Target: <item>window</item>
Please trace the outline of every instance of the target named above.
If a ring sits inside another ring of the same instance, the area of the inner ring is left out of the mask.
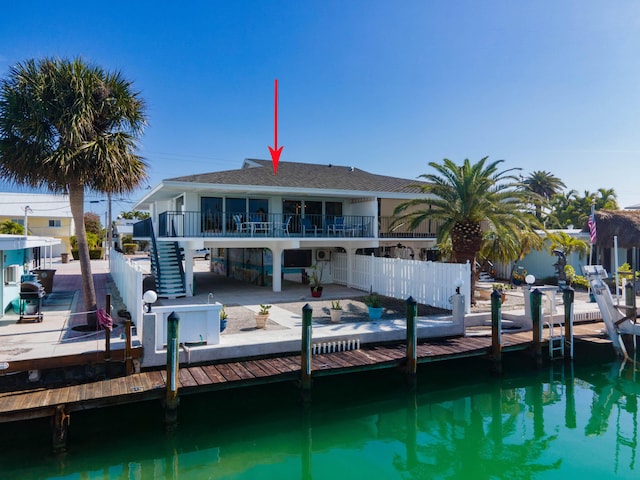
[[[223,210],[222,212],[223,199],[219,197],[202,197],[201,200],[202,228],[203,231],[220,231],[222,228],[222,218]]]
[[[48,226],[51,228],[57,228],[61,227],[61,220],[57,219],[49,219],[48,222]]]

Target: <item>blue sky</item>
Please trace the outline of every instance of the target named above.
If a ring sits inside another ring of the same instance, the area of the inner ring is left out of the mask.
[[[0,20],[0,76],[6,76],[9,66],[29,58],[49,56],[83,57],[106,68],[121,70],[134,84],[148,104],[149,124],[141,141],[141,153],[149,162],[149,184],[180,175],[238,168],[244,158],[270,158],[267,147],[273,144],[273,83],[279,79],[281,161],[351,165],[376,173],[411,178],[430,171],[429,161],[490,158],[505,160],[504,168],[520,167],[524,176],[535,170],[547,170],[562,179],[569,188],[581,192],[614,187],[622,207],[640,202],[638,163],[640,150],[640,1],[488,0],[379,1],[375,0],[271,1],[141,2],[33,1],[4,4]],[[127,210],[125,202],[113,208]]]

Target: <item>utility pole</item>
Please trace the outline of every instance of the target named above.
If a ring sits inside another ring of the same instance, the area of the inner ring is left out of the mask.
[[[24,209],[24,235],[28,237],[28,213],[33,213],[33,210],[29,207],[31,206],[25,206]]]

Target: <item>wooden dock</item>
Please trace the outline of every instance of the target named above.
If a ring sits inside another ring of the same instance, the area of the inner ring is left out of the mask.
[[[106,380],[54,388],[38,388],[0,393],[0,423],[52,416],[55,424],[65,424],[71,413],[84,410],[164,398],[167,385],[167,370],[153,370]],[[302,355],[286,355],[276,357],[247,359],[195,366],[182,365],[178,373],[179,393],[184,395],[277,382],[300,381],[303,359]],[[359,349],[340,352],[312,355],[310,374],[314,377],[344,374],[386,368],[403,367],[407,361],[407,345],[403,343],[386,345],[364,345]],[[492,336],[467,336],[450,338],[421,340],[417,345],[417,360],[419,364],[463,358],[487,357],[492,354]],[[597,343],[609,342],[600,333],[605,326],[600,322],[574,325],[574,340],[579,341]],[[531,349],[532,344],[532,332],[506,333],[502,335],[502,353]]]

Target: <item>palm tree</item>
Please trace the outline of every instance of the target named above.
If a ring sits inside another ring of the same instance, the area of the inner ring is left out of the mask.
[[[0,234],[9,234],[20,235],[24,233],[24,227],[18,223],[11,220],[6,220],[0,224]]]
[[[29,60],[11,68],[7,78],[0,83],[0,176],[13,183],[68,194],[73,218],[76,226],[85,305],[88,311],[96,310],[97,305],[84,223],[84,196],[86,190],[104,193],[124,193],[134,190],[146,177],[146,163],[135,153],[139,136],[145,123],[144,103],[132,86],[119,72],[109,72],[78,59],[47,58],[40,60]],[[88,323],[95,328],[95,315],[88,315]]]
[[[503,160],[488,162],[488,156],[473,164],[466,158],[461,166],[448,159],[444,159],[442,164],[432,162],[428,163],[437,173],[419,175],[428,182],[418,185],[422,194],[429,194],[431,198],[419,198],[399,204],[394,211],[396,222],[404,221],[408,223],[409,229],[416,229],[424,220],[433,219],[442,221],[438,236],[438,242],[442,244],[447,237],[451,238],[454,261],[462,263],[470,262],[472,273],[472,282],[475,281],[475,264],[476,256],[481,249],[484,225],[486,230],[500,231],[507,235],[516,237],[521,230],[531,230],[537,223],[534,217],[525,212],[525,206],[531,199],[531,194],[522,188],[518,178],[511,173],[514,169],[499,171],[498,167]]]
[[[549,251],[552,252],[557,249],[561,249],[566,256],[567,256],[574,252],[578,253],[579,257],[581,258],[587,254],[589,250],[589,244],[581,239],[571,236],[564,232],[560,231],[548,235],[550,242]]]
[[[534,171],[526,178],[522,182],[528,190],[538,197],[534,197],[534,202],[536,210],[536,216],[540,221],[542,218],[542,209],[545,203],[549,202],[553,196],[561,192],[566,186],[562,181],[549,172],[545,171]]]
[[[503,230],[499,225],[495,230],[491,229],[484,232],[483,237],[483,241],[480,252],[483,257],[493,262],[501,262],[505,264],[513,262],[510,270],[509,278],[513,278],[513,274],[517,264],[517,261],[521,260],[533,250],[542,250],[544,247],[544,242],[540,235],[532,229],[521,230],[513,235]]]

